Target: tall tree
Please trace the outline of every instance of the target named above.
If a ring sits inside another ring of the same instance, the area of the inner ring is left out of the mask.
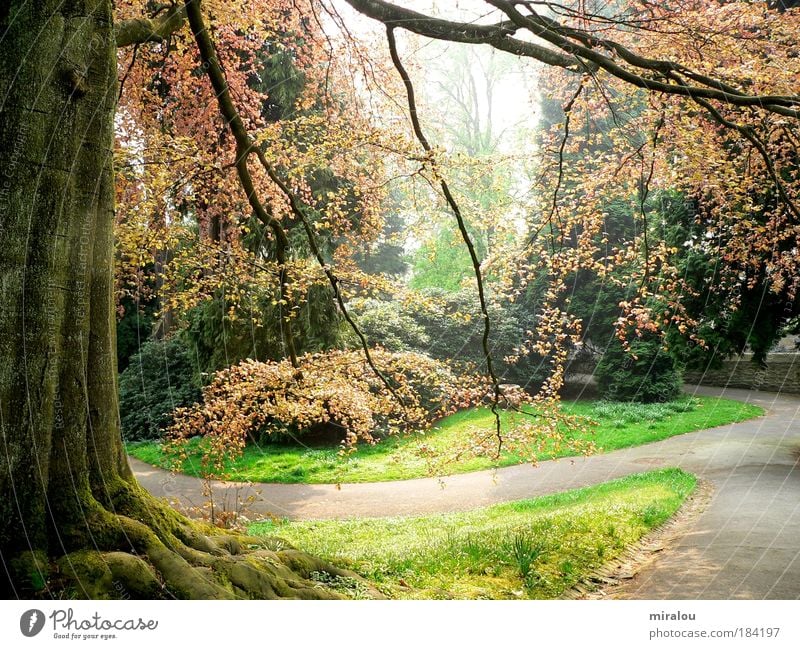
[[[745,2],[715,3],[687,0],[661,5],[635,0],[624,3],[537,3],[502,0],[475,0],[430,16],[384,0],[346,0],[353,8],[385,25],[390,51],[395,32],[408,31],[434,39],[485,45],[537,60],[572,77],[571,90],[564,99],[563,127],[547,153],[551,162],[544,183],[548,197],[523,254],[537,262],[510,269],[523,278],[545,274],[548,278],[546,310],[556,331],[574,323],[559,305],[568,289],[567,279],[579,268],[594,268],[604,276],[616,265],[631,264],[636,294],[626,301],[617,331],[638,335],[674,325],[683,333],[695,326],[681,302],[686,287],[665,240],[653,239],[647,196],[654,189],[678,188],[691,195],[702,193],[704,204],[713,206],[702,217],[703,237],[717,244],[719,257],[728,265],[754,269],[747,277],[768,276],[768,290],[792,303],[800,286],[796,252],[800,229],[800,180],[796,166],[800,101],[795,80],[799,70],[794,44],[800,13],[784,5]],[[603,206],[616,196],[635,197],[637,237],[603,255],[598,265],[596,254],[604,244]],[[657,313],[651,308],[653,294],[678,296]],[[553,333],[540,324],[534,329],[530,347],[541,346],[542,337]],[[763,194],[766,181],[775,200],[760,206],[754,198]],[[599,113],[607,128],[582,131]],[[630,104],[637,110],[625,115]]]
[[[13,0],[0,7],[0,163],[4,171],[2,199],[0,313],[0,426],[3,450],[0,457],[0,515],[5,524],[0,532],[0,590],[4,595],[23,596],[50,590],[51,561],[58,560],[60,578],[68,578],[77,596],[108,597],[116,580],[130,596],[213,598],[260,597],[335,597],[307,579],[312,570],[341,571],[293,552],[249,551],[237,537],[213,536],[142,491],[133,478],[124,453],[119,431],[114,320],[113,263],[114,184],[112,163],[114,116],[117,94],[116,39],[132,42],[157,38],[159,28],[173,29],[184,21],[179,5],[157,21],[143,19],[115,26],[111,0],[31,1]]]

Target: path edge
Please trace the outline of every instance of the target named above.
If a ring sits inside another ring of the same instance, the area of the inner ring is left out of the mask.
[[[696,487],[669,519],[643,536],[635,543],[629,546],[619,555],[585,577],[563,595],[562,599],[577,600],[593,600],[626,599],[625,595],[638,575],[666,553],[672,550],[674,546],[692,527],[711,503],[715,495],[715,488],[710,481],[697,477]]]

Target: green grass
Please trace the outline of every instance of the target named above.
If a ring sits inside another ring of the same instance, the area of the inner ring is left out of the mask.
[[[424,449],[442,454],[475,431],[493,429],[493,414],[487,408],[476,408],[457,413],[440,421],[433,429],[423,434],[390,437],[374,446],[363,445],[346,458],[339,457],[336,447],[310,448],[285,444],[249,445],[241,458],[227,467],[227,477],[233,480],[262,482],[307,483],[374,482],[423,477],[430,474],[430,466]],[[596,402],[563,403],[564,412],[589,418],[597,423],[590,437],[601,452],[653,442],[676,435],[752,418],[763,414],[763,409],[736,401],[709,397],[685,398],[665,404],[639,404]],[[486,457],[465,457],[447,464],[446,473],[453,474],[516,464],[526,459],[512,453],[506,453],[497,459]],[[159,466],[168,467],[157,442],[128,443],[128,453],[144,461]],[[182,471],[191,475],[199,475],[199,451],[196,439]],[[511,427],[528,417],[507,411],[503,416],[503,427]],[[539,452],[538,459],[570,455],[568,448]]]
[[[358,572],[391,597],[422,599],[474,599],[557,598],[671,516],[696,486],[696,478],[678,469],[663,469],[569,492],[458,513],[413,517],[291,522],[261,522],[250,525],[250,534],[281,537],[296,547]]]

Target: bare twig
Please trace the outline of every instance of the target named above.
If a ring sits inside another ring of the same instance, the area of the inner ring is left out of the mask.
[[[494,370],[489,344],[491,324],[480,263],[473,243],[470,236],[461,210],[444,177],[438,173],[433,150],[422,129],[417,109],[413,84],[399,56],[392,26],[387,24],[387,38],[391,57],[394,65],[402,79],[406,90],[410,117],[415,135],[428,156],[446,201],[456,219],[460,233],[469,253],[476,281],[480,306],[484,322],[484,328],[482,340],[482,348],[488,374],[493,384],[494,396],[491,410],[495,418],[496,435],[498,440],[498,455],[502,447],[503,441],[500,416],[498,408],[502,393],[499,380]]]

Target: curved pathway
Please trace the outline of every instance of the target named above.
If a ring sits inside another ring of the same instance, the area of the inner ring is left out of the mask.
[[[624,589],[623,596],[651,599],[756,599],[767,598],[790,599],[800,598],[800,397],[740,390],[699,387],[688,390],[692,393],[732,398],[762,406],[768,413],[761,418],[673,437],[656,443],[589,457],[546,461],[535,467],[525,465],[451,476],[442,481],[430,478],[382,483],[328,485],[268,484],[250,486],[233,483],[215,483],[215,502],[235,503],[238,498],[253,498],[247,510],[258,515],[271,514],[299,519],[346,518],[422,514],[463,510],[577,488],[660,467],[678,466],[712,483],[714,499],[689,530],[671,549],[641,572]],[[131,458],[130,463],[140,483],[152,493],[189,506],[205,502],[200,479],[166,472]]]

